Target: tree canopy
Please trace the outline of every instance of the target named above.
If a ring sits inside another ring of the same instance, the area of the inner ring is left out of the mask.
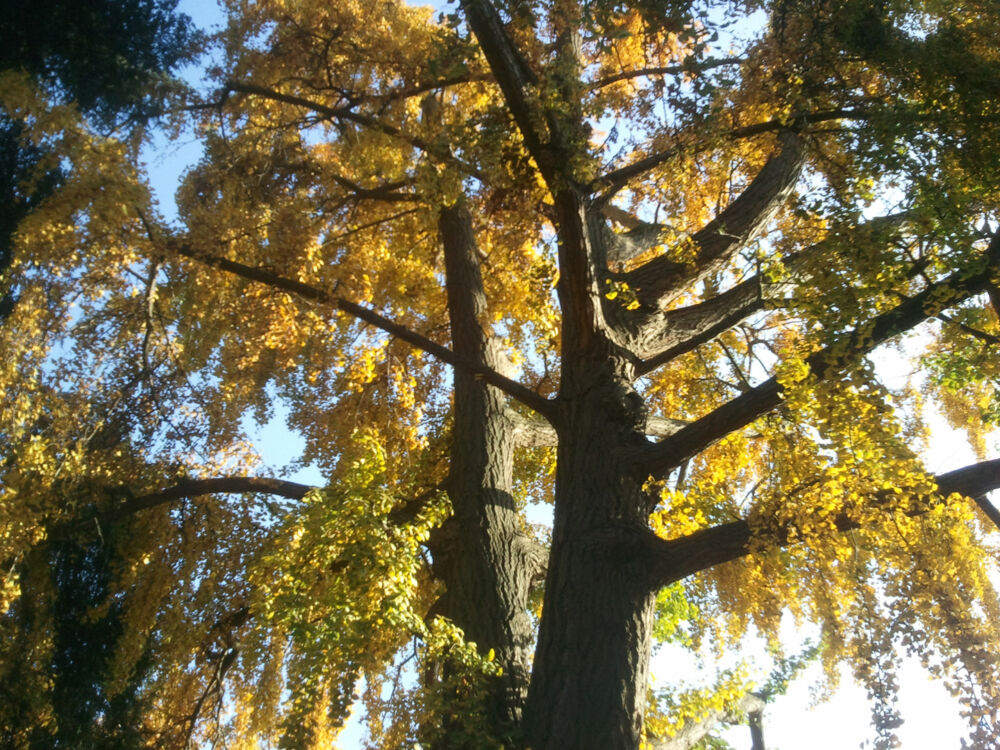
[[[0,101],[21,151],[17,190],[38,197],[18,217],[4,285],[18,294],[0,328],[0,561],[1,736],[11,748],[86,741],[98,725],[120,746],[329,747],[353,706],[362,702],[373,748],[691,748],[718,721],[749,721],[758,737],[760,699],[781,690],[801,659],[780,649],[782,618],[813,625],[822,638],[813,650],[831,683],[846,664],[869,692],[877,747],[893,747],[898,726],[896,661],[913,654],[964,703],[972,746],[986,746],[1000,734],[1000,605],[994,585],[999,514],[986,495],[1000,484],[993,429],[1000,418],[1000,237],[995,166],[1000,150],[1000,10],[991,2],[812,0],[753,2],[463,0],[443,13],[398,2],[230,1],[206,91],[175,91],[173,125],[195,129],[205,153],[177,187],[177,219],[162,214],[139,154],[144,131],[109,131],[101,114],[119,100],[59,78],[85,22],[65,27],[40,69],[0,73]],[[733,652],[758,632],[775,650],[775,674],[726,673],[714,687],[683,691],[679,674],[653,684],[647,668],[654,642],[679,639]],[[965,432],[980,462],[931,474],[921,458],[934,412]],[[253,436],[280,404],[305,447],[294,467],[274,467]],[[914,367],[906,384],[887,383],[872,357],[895,347]],[[185,28],[164,20],[142,44],[156,54],[178,43]],[[323,487],[290,482],[281,474],[298,465],[318,469]],[[68,700],[78,679],[97,680],[92,703]],[[538,506],[551,507],[552,525],[534,523]]]
[[[162,100],[170,86],[170,75],[182,62],[191,60],[198,37],[187,17],[172,13],[177,0],[99,0],[85,3],[48,0],[27,2],[20,0],[7,6],[7,18],[0,32],[0,70],[24,72],[33,77],[57,101],[72,102],[105,128],[125,128],[145,121],[162,111]],[[19,222],[38,202],[48,196],[62,178],[62,166],[57,158],[45,158],[45,147],[24,137],[22,119],[5,110],[0,112],[0,188],[3,192],[0,216],[0,280],[7,288],[0,302],[0,318],[5,317],[15,298],[5,273],[12,253],[12,237]]]

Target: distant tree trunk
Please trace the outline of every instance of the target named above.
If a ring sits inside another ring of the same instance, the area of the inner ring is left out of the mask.
[[[727,708],[709,710],[696,721],[686,721],[673,736],[658,739],[652,743],[652,750],[689,750],[711,733],[721,724],[735,724],[744,721],[744,717],[751,730],[752,745],[751,750],[765,750],[762,726],[762,713],[766,705],[765,699],[759,694],[748,691],[736,705]]]
[[[750,730],[752,742],[751,750],[766,750],[763,733],[762,708],[759,708],[748,713],[748,723]]]

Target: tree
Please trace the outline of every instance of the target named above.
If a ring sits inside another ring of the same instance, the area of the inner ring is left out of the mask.
[[[134,156],[11,76],[1,87],[8,110],[29,113],[33,132],[74,165],[73,177],[21,222],[13,270],[23,298],[4,327],[4,590],[15,614],[30,598],[18,577],[44,540],[83,539],[127,518],[111,588],[121,600],[122,637],[108,680],[109,696],[131,684],[151,702],[144,728],[151,742],[179,746],[199,737],[323,747],[349,710],[361,675],[373,745],[391,748],[417,739],[434,747],[628,748],[669,743],[679,720],[749,710],[745,680],[719,685],[725,707],[647,698],[650,644],[690,615],[689,631],[731,649],[752,626],[774,637],[783,611],[819,625],[828,671],[846,661],[869,689],[879,746],[891,747],[895,727],[893,660],[901,648],[918,655],[966,701],[974,743],[997,735],[997,597],[989,578],[996,510],[984,496],[1000,482],[985,436],[996,418],[997,267],[1000,239],[993,231],[998,15],[989,4],[798,2],[732,4],[555,0],[547,5],[466,0],[446,17],[394,3],[233,3],[215,90],[196,108],[206,155],[180,186],[178,223],[158,218]],[[319,490],[267,477],[243,433],[247,414],[266,423],[278,398],[328,484]],[[926,399],[937,399],[980,451],[980,463],[932,477],[918,459]],[[882,384],[869,355],[908,333],[925,378],[898,392]],[[552,537],[535,534],[523,515],[529,498],[552,500]],[[51,636],[6,616],[2,626],[45,654]],[[757,31],[739,31],[721,10],[768,14]],[[401,677],[415,653],[417,679]]]
[[[121,631],[121,601],[108,601],[111,571],[115,564],[113,545],[100,538],[77,542],[66,540],[36,546],[19,565],[25,582],[24,594],[7,615],[19,623],[19,637],[5,647],[2,735],[4,746],[125,748],[142,746],[141,707],[135,695],[142,669],[112,697],[105,691],[108,668]],[[96,127],[117,132],[125,140],[133,136],[162,108],[164,89],[170,86],[169,75],[183,62],[191,60],[197,38],[187,16],[173,15],[174,1],[66,3],[55,1],[9,3],[0,38],[0,70],[27,75],[54,100],[72,104],[91,118]],[[8,272],[13,262],[14,239],[19,223],[46,199],[52,197],[67,177],[67,165],[45,140],[31,140],[25,112],[2,107],[0,117],[0,324],[13,312],[19,288]],[[32,631],[47,632],[50,646],[44,669],[36,661]]]
[[[0,70],[22,70],[46,85],[57,99],[74,103],[105,129],[133,127],[162,112],[164,89],[170,88],[170,75],[180,64],[191,60],[197,38],[187,16],[173,14],[176,0],[134,0],[123,2],[105,0],[85,3],[44,0],[37,2],[14,2],[7,10],[8,19],[0,33]],[[3,206],[0,210],[0,274],[10,265],[12,238],[18,223],[35,205],[51,193],[62,177],[59,165],[45,162],[45,151],[36,144],[24,142],[24,124],[9,112],[0,112],[0,174],[2,178]],[[0,319],[7,316],[15,298],[5,273],[0,277],[4,297],[0,300]]]

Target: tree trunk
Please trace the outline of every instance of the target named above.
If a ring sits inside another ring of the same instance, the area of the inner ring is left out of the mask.
[[[556,197],[560,213],[560,298],[564,312],[562,367],[557,428],[559,438],[554,525],[543,613],[525,719],[526,745],[534,750],[578,749],[623,750],[638,747],[645,706],[654,592],[636,554],[644,534],[649,507],[642,477],[636,477],[629,464],[631,449],[645,444],[645,415],[641,399],[631,386],[632,366],[623,352],[608,339],[598,282],[590,259],[604,257],[581,201],[570,193]]]
[[[533,543],[525,536],[512,495],[512,473],[515,424],[507,412],[505,395],[459,367],[454,372],[454,419],[448,490],[455,514],[437,534],[433,548],[436,570],[448,588],[437,610],[451,619],[484,654],[491,648],[503,672],[490,699],[489,717],[495,737],[505,736],[520,719],[527,688],[532,627],[527,611],[530,583],[539,565]],[[498,341],[490,335],[476,243],[469,212],[461,205],[440,210],[439,230],[444,249],[453,345],[456,354],[499,371],[503,358]]]
[[[604,750],[637,748],[643,720],[654,596],[634,554],[646,503],[641,484],[633,479],[623,463],[622,451],[614,449],[639,437],[632,426],[627,393],[613,382],[594,388],[565,405],[560,422],[555,520],[544,606],[526,718],[527,745],[534,750],[569,748]]]

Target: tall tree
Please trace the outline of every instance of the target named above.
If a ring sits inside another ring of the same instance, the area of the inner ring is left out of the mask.
[[[1000,483],[997,462],[988,460],[988,431],[997,418],[997,195],[988,166],[996,153],[998,15],[988,2],[953,9],[929,2],[632,3],[463,0],[452,16],[392,3],[232,3],[216,90],[196,109],[206,153],[179,188],[180,224],[160,222],[132,154],[10,76],[0,90],[75,175],[21,222],[13,270],[24,298],[3,328],[5,598],[14,604],[1,625],[41,655],[53,649],[45,630],[25,631],[28,561],[42,540],[86,536],[128,517],[112,587],[121,597],[122,642],[108,676],[108,694],[132,688],[151,700],[143,737],[168,746],[205,738],[324,747],[352,705],[361,676],[373,746],[627,748],[675,743],[681,723],[759,710],[738,678],[718,687],[730,703],[648,699],[650,646],[696,610],[688,630],[734,649],[752,626],[775,637],[784,611],[818,624],[828,673],[846,661],[869,690],[879,745],[891,747],[897,725],[893,665],[898,649],[917,654],[966,701],[972,742],[988,743],[998,734],[997,597],[989,577],[997,512],[984,495]],[[328,484],[319,490],[268,477],[244,433],[248,414],[266,423],[278,398]],[[968,431],[982,462],[932,477],[919,460],[927,398]],[[897,392],[883,384],[869,356],[910,332],[924,378]],[[528,503],[549,501],[555,512],[550,534],[536,532],[524,516]],[[762,11],[767,21],[741,28],[732,18]]]

